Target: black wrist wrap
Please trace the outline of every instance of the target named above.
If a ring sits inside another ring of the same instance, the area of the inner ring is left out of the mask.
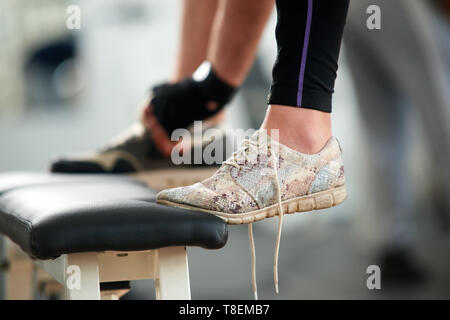
[[[153,109],[153,113],[160,123],[166,130],[169,135],[177,128],[186,128],[196,120],[203,120],[219,112],[231,99],[236,89],[226,83],[217,76],[211,67],[206,77],[202,81],[197,81],[190,77],[176,83],[166,83],[156,86],[152,90],[153,96],[151,102]],[[211,109],[211,102],[214,106]]]

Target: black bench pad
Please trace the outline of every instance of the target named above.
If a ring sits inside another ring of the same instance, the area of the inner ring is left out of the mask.
[[[155,203],[155,192],[144,185],[123,176],[57,175],[53,178],[48,175],[31,175],[27,177],[21,172],[15,180],[13,174],[0,175],[0,232],[8,236],[32,257],[43,259],[53,258],[66,253],[112,250],[123,251],[144,250],[170,246],[198,246],[209,249],[218,249],[225,245],[228,233],[226,223],[219,218],[205,213],[163,206]],[[7,177],[11,184],[5,183]],[[18,185],[19,180],[25,184]]]

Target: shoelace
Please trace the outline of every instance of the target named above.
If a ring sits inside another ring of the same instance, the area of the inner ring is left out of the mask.
[[[274,280],[275,292],[279,294],[278,275],[278,260],[284,212],[282,206],[281,189],[278,177],[278,159],[274,152],[271,151],[271,145],[269,145],[270,155],[272,159],[274,173],[279,215],[279,219],[277,235],[274,256],[274,267],[273,271],[274,275]],[[223,162],[223,164],[227,164],[239,169],[238,158],[239,155],[243,154],[245,159],[249,162],[249,153],[255,152],[258,145],[256,141],[247,139],[245,139],[242,144],[241,149],[233,153],[229,159]],[[251,253],[251,262],[252,284],[253,291],[255,300],[258,300],[256,277],[256,257],[252,223],[248,223],[248,230]]]

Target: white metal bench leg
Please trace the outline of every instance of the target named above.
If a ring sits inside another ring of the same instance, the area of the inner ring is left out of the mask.
[[[156,298],[166,300],[166,299],[177,300],[191,300],[188,263],[186,249],[185,247],[168,247],[159,249],[158,248],[155,259],[155,282]]]
[[[79,253],[67,255],[65,267],[64,278],[65,298],[68,300],[99,300],[100,298],[99,271],[98,254],[94,252],[95,253]],[[79,271],[79,279],[76,279],[78,271]]]
[[[5,300],[6,298],[6,274],[8,267],[8,259],[6,251],[6,241],[4,237],[0,235],[0,300]]]
[[[191,299],[188,264],[186,247],[171,247],[154,250],[131,252],[114,252],[116,251],[67,254],[61,256],[53,260],[35,260],[34,264],[42,268],[64,287],[66,299],[79,300],[117,299],[126,292],[100,292],[100,282],[105,282],[146,279],[154,279],[157,299]]]

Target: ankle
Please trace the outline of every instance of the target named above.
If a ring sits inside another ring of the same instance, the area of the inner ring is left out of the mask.
[[[270,129],[278,129],[278,139],[280,143],[298,152],[309,154],[314,154],[320,151],[328,141],[332,135],[331,128],[331,114],[311,109],[301,108],[297,108],[288,106],[270,105],[267,111],[266,116],[261,128],[268,130],[268,134],[271,135]]]

